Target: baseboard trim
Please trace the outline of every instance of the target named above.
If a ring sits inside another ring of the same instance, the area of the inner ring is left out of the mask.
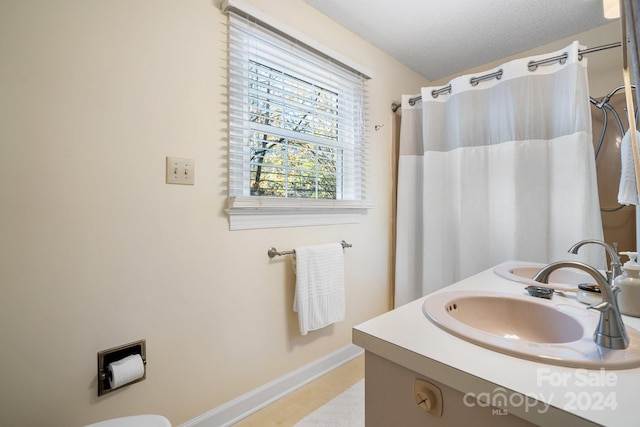
[[[181,425],[180,427],[226,427],[235,423],[270,404],[284,396],[316,379],[330,371],[354,359],[363,353],[363,349],[353,344],[349,344],[311,363],[278,378],[203,414]]]

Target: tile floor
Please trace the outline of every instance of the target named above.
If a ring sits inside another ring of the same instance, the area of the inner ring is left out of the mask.
[[[307,415],[311,413],[350,387],[364,377],[364,356],[362,355],[330,372],[284,397],[241,421],[233,427],[291,427]]]

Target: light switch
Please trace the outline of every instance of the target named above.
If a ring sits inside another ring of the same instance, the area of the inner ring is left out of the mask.
[[[169,184],[194,185],[195,163],[195,159],[189,159],[173,157],[166,157],[166,183]]]

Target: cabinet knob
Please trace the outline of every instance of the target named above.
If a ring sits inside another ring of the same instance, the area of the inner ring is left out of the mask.
[[[430,411],[432,407],[432,402],[434,398],[432,394],[433,393],[428,392],[426,393],[421,391],[416,393],[415,398],[416,398],[416,402],[420,408],[421,409],[426,412]]]
[[[414,395],[417,406],[423,411],[435,416],[442,416],[442,392],[437,386],[423,379],[415,379],[414,386]]]

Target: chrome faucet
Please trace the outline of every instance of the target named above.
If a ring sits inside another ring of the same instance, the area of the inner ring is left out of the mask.
[[[617,302],[616,294],[620,289],[608,282],[606,278],[596,269],[584,263],[575,261],[560,261],[548,265],[541,269],[532,279],[536,281],[547,284],[549,279],[549,275],[554,271],[561,268],[577,268],[589,274],[595,279],[601,290],[603,301],[591,305],[587,308],[600,311],[600,319],[597,327],[594,333],[594,341],[598,346],[614,349],[624,349],[628,347],[629,341]]]
[[[613,288],[614,281],[616,277],[622,274],[621,268],[622,264],[620,258],[617,253],[617,243],[614,243],[613,246],[605,242],[599,240],[593,239],[586,239],[588,240],[583,240],[575,244],[567,251],[573,254],[577,254],[580,247],[586,244],[595,244],[603,246],[609,256],[610,260],[610,269],[607,273],[607,278],[609,283]]]

